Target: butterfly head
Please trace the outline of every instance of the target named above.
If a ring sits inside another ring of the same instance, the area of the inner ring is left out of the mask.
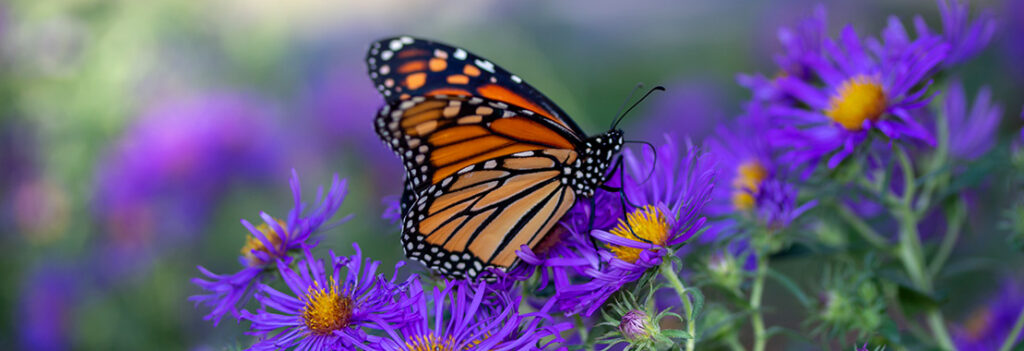
[[[585,139],[580,155],[572,165],[564,169],[564,177],[563,182],[570,184],[578,195],[589,197],[593,195],[595,190],[605,183],[608,169],[616,155],[621,151],[624,143],[623,131],[617,129],[613,129],[605,133]]]

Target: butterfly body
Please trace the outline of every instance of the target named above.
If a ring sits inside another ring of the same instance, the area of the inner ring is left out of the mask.
[[[489,268],[504,270],[518,262],[517,250],[524,246],[534,249],[578,199],[593,196],[595,190],[604,184],[609,166],[622,147],[624,140],[620,129],[589,137],[556,105],[516,76],[486,60],[459,48],[411,37],[397,37],[379,41],[371,45],[367,59],[369,75],[387,102],[374,120],[377,134],[402,160],[406,173],[402,204],[402,246],[407,256],[450,278],[475,278]]]

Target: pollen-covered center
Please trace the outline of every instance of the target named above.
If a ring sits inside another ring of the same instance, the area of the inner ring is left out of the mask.
[[[250,234],[246,237],[246,242],[241,249],[241,253],[245,258],[249,266],[257,266],[265,264],[265,261],[255,254],[255,252],[263,252],[267,254],[273,255],[269,247],[268,249],[263,241]],[[281,236],[277,234],[275,230],[266,223],[263,223],[255,228],[262,233],[269,243],[276,249],[280,249],[282,244],[282,240]],[[281,228],[287,228],[286,224],[278,219],[278,223]],[[288,236],[286,231],[285,236]]]
[[[768,173],[764,166],[759,162],[755,160],[751,160],[740,164],[737,168],[736,175],[732,181],[733,192],[732,195],[732,202],[733,206],[736,210],[745,211],[753,208],[755,204],[755,200],[754,196],[759,189],[762,183],[767,177]]]
[[[339,291],[337,283],[331,277],[329,289],[320,287],[318,283],[314,281],[314,286],[310,287],[306,297],[306,304],[302,314],[306,326],[313,334],[322,335],[330,334],[334,331],[347,327],[352,314],[352,300],[348,297],[342,295]]]
[[[406,349],[410,351],[454,351],[451,340],[447,342],[436,337],[432,333],[424,336],[412,336],[406,343]]]
[[[887,101],[883,87],[877,78],[864,75],[859,75],[845,81],[831,98],[828,109],[824,113],[847,130],[860,131],[865,120],[877,121],[883,114],[887,106]]]
[[[670,228],[665,217],[658,209],[653,206],[648,205],[626,215],[626,220],[620,219],[618,226],[609,232],[615,235],[633,240],[652,244],[658,246],[664,246],[668,240]],[[609,249],[620,259],[627,262],[634,263],[637,261],[643,249],[625,246],[609,245]]]

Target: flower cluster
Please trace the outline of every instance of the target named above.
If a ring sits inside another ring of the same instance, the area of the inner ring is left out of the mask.
[[[864,35],[850,25],[830,34],[824,6],[815,7],[810,17],[778,32],[782,52],[773,56],[779,73],[740,75],[737,80],[752,93],[740,116],[721,124],[702,144],[665,135],[663,142],[627,149],[608,171],[606,182],[590,197],[581,196],[538,245],[518,247],[519,261],[507,270],[491,270],[487,280],[453,280],[401,272],[401,261],[387,274],[354,243],[354,255],[318,259],[312,254],[319,242],[312,233],[329,225],[345,195],[345,182],[338,180],[309,207],[302,204],[297,176],[293,173],[294,208],[282,220],[261,212],[262,225],[241,221],[251,234],[238,258],[243,268],[234,274],[218,275],[199,267],[204,277],[192,281],[206,292],[191,299],[211,308],[206,317],[216,323],[227,313],[248,324],[256,350],[542,350],[577,342],[585,348],[659,349],[745,349],[740,341],[750,339],[754,350],[764,351],[779,328],[766,326],[765,288],[783,287],[809,312],[805,325],[810,336],[830,345],[856,336],[861,350],[904,342],[903,327],[910,324],[913,342],[939,349],[990,349],[1020,341],[1019,287],[1011,284],[998,299],[951,329],[945,321],[938,286],[971,208],[961,180],[985,177],[970,168],[994,153],[1002,112],[988,87],[980,88],[971,102],[962,83],[948,77],[987,46],[995,29],[993,17],[985,12],[972,20],[965,2],[938,0],[942,29],[933,31],[921,17],[914,18],[912,36],[899,18],[890,17],[879,35]],[[795,280],[771,265],[783,258],[815,263],[802,268],[825,275],[817,291],[806,293],[806,279]],[[383,218],[394,223],[408,212],[397,197],[387,197]],[[947,232],[940,243],[923,242],[935,237],[936,226]],[[704,289],[718,289],[711,299],[705,300]],[[934,225],[930,217],[945,220],[944,226]],[[251,296],[258,308],[244,308]]]

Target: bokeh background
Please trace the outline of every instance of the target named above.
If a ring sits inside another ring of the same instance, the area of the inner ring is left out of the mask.
[[[381,218],[382,197],[400,192],[401,166],[372,133],[371,120],[382,102],[365,75],[363,57],[369,42],[400,33],[435,39],[467,48],[516,73],[553,98],[589,132],[602,132],[636,83],[663,84],[669,91],[652,98],[623,122],[630,137],[658,141],[664,131],[700,140],[717,125],[737,114],[749,94],[734,82],[740,72],[772,72],[777,28],[809,15],[815,1],[516,1],[378,1],[166,0],[132,1],[79,0],[61,1],[15,0],[0,3],[0,313],[0,349],[220,349],[248,343],[241,326],[228,319],[215,328],[185,298],[200,291],[189,282],[199,264],[217,272],[233,272],[247,231],[238,223],[241,217],[257,222],[259,210],[283,216],[292,204],[287,181],[294,167],[308,197],[334,173],[349,179],[351,191],[340,213],[355,215],[352,221],[328,231],[319,249],[350,253],[350,242],[359,242],[367,255],[391,264],[401,258],[396,226]],[[1001,138],[1018,134],[1024,86],[1024,7],[1019,0],[973,2],[974,8],[990,8],[1001,22],[992,46],[960,72],[971,96],[980,84],[991,84],[996,99],[1005,109]],[[1024,263],[995,232],[1007,200],[981,190],[960,252],[983,253],[987,260],[950,293],[952,320],[965,318],[971,306],[993,293],[996,279]],[[854,23],[861,34],[877,34],[891,13],[907,21],[917,13],[936,26],[939,12],[932,1],[826,1],[832,34],[846,23]],[[803,312],[769,285],[768,305],[782,306],[768,315],[769,322],[799,328]],[[779,264],[802,279],[807,261]]]

